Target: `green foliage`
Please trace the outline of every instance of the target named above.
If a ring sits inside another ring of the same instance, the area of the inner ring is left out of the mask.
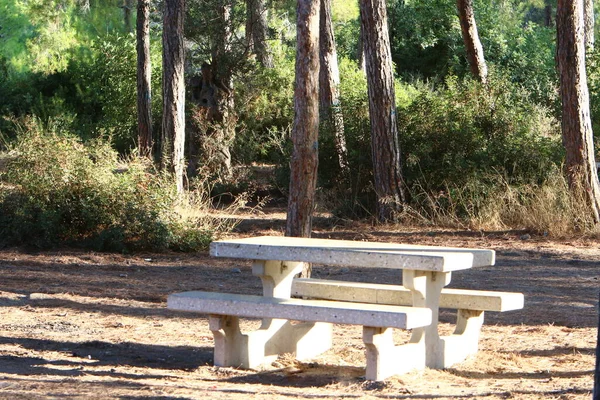
[[[5,155],[6,162],[0,176],[0,206],[2,210],[0,217],[0,235],[3,245],[18,245],[22,244],[46,247],[68,244],[85,246],[100,250],[122,251],[144,249],[158,250],[162,249],[195,250],[205,247],[212,237],[214,230],[210,225],[195,226],[182,220],[175,210],[179,200],[170,179],[155,172],[147,161],[132,158],[127,163],[119,159],[117,154],[106,141],[96,140],[85,145],[79,140],[72,136],[55,132],[43,133],[39,123],[30,123]]]
[[[477,23],[486,59],[492,64],[497,71],[509,80],[522,86],[528,93],[532,100],[548,107],[556,107],[558,100],[558,80],[554,58],[556,33],[555,29],[543,26],[526,19],[532,6],[529,2],[515,0],[493,1],[479,0],[475,5]]]
[[[527,90],[532,100],[548,107],[555,107],[557,100],[557,77],[554,63],[555,43],[555,29],[539,25],[531,20],[531,10],[536,8],[536,2],[516,0],[476,0],[474,4],[475,18],[486,61],[490,67]],[[393,0],[388,5],[390,22],[392,55],[398,74],[405,79],[419,78],[438,83],[443,83],[447,75],[462,77],[470,75],[455,2],[441,0],[417,0],[405,1]]]
[[[558,124],[549,111],[531,102],[518,86],[492,76],[487,87],[469,79],[461,81],[453,78],[447,80],[445,89],[437,90],[424,89],[409,107],[398,109],[398,122],[400,131],[401,147],[405,156],[405,175],[412,193],[446,193],[449,187],[466,189],[482,195],[493,190],[495,183],[487,180],[487,176],[500,175],[510,184],[541,184],[562,160],[562,150]]]
[[[372,184],[372,165],[371,136],[366,78],[364,72],[358,69],[356,62],[347,58],[340,58],[340,100],[344,122],[344,132],[348,154],[348,162],[350,169],[350,176],[343,176],[340,170],[334,140],[333,129],[329,126],[322,124],[319,134],[319,185],[333,195],[332,206],[337,208],[336,213],[348,216],[363,216],[374,206],[375,196]],[[408,106],[419,93],[416,88],[396,80],[395,85],[396,102],[398,106]]]
[[[126,153],[136,146],[137,142],[136,64],[137,60],[135,35],[105,35],[91,45],[88,51],[81,54],[77,62],[73,62],[66,73],[67,81],[63,90],[71,108],[78,116],[78,134],[83,137],[108,137],[119,152]],[[161,115],[160,68],[155,67],[161,65],[159,44],[155,40],[151,50],[152,56],[152,109],[154,123],[159,124]]]
[[[0,107],[0,114],[13,116],[36,115],[43,123],[52,120],[54,125],[60,121],[63,129],[75,132],[81,137],[86,139],[101,137],[108,138],[120,153],[125,154],[135,148],[137,139],[136,82],[136,59],[135,36],[115,34],[100,37],[86,49],[80,49],[65,71],[48,74],[34,74],[15,76],[8,80],[0,83],[0,95],[7,100]],[[159,131],[161,110],[161,70],[155,66],[160,65],[160,42],[155,40],[151,49],[153,70],[152,77],[152,108],[155,133]],[[4,122],[0,122],[0,129],[7,137],[15,137],[14,124]]]
[[[588,86],[590,98],[590,111],[595,142],[596,154],[596,161],[600,161],[600,49],[595,47],[594,51],[588,54],[586,58]]]
[[[63,71],[67,68],[77,48],[91,41],[98,35],[117,28],[123,29],[123,18],[117,0],[99,1],[91,1],[90,13],[81,13],[77,0],[0,0],[0,37],[2,41],[0,48],[0,59],[4,60],[7,76],[31,73],[51,74]]]
[[[236,81],[235,101],[238,119],[237,133],[232,154],[236,162],[247,164],[253,162],[280,162],[285,150],[289,130],[293,121],[293,104],[294,60],[284,54],[284,49],[274,47],[275,68],[263,68],[258,64],[240,79]]]
[[[443,79],[449,73],[463,73],[467,70],[464,58],[464,47],[461,35],[459,22],[456,13],[456,3],[452,1],[440,0],[413,0],[409,1],[393,0],[388,3],[388,12],[392,57],[397,69],[398,74],[407,79],[418,77],[425,79]]]

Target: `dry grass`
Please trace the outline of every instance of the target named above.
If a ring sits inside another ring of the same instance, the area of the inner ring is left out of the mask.
[[[482,231],[505,230],[523,230],[542,234],[550,237],[561,238],[576,236],[600,237],[600,228],[594,224],[593,218],[582,195],[573,194],[570,190],[566,179],[560,172],[554,172],[543,185],[531,185],[511,186],[500,175],[493,178],[497,183],[487,195],[474,194],[470,188],[452,188],[436,195],[426,194],[427,211],[411,210],[407,213],[410,221],[421,224],[459,229],[469,229]]]

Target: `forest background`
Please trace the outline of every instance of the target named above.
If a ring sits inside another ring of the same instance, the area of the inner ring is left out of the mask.
[[[223,0],[188,0],[185,19],[186,131],[186,191],[178,194],[167,172],[158,167],[160,145],[155,147],[151,159],[138,155],[135,12],[131,1],[0,0],[0,242],[2,246],[27,244],[46,248],[65,243],[103,250],[169,249],[187,251],[202,249],[217,235],[233,225],[213,216],[215,203],[229,202],[231,207],[262,203],[288,194],[296,46],[295,1],[275,0],[268,3],[268,28],[266,41],[271,62],[267,65],[249,52],[246,2],[231,1],[226,57],[215,63],[214,48],[224,39],[215,15]],[[473,0],[477,26],[490,73],[485,84],[471,76],[454,1],[394,0],[387,2],[392,57],[395,69],[396,116],[408,201],[397,223],[459,227],[477,230],[517,229],[547,236],[597,235],[595,224],[569,190],[562,168],[564,157],[560,126],[561,107],[555,57],[556,51],[555,2],[538,0]],[[341,219],[373,218],[376,201],[373,183],[367,82],[361,61],[359,10],[356,1],[333,1],[333,25],[340,71],[339,106],[343,119],[349,175],[340,168],[333,125],[323,122],[319,129],[319,158],[317,208]],[[154,141],[160,142],[162,103],[162,2],[150,2],[151,96]],[[206,109],[194,92],[204,64],[215,66],[214,83],[232,97],[227,119],[207,119]],[[600,128],[600,51],[591,47],[586,57],[593,131]],[[257,173],[271,170],[268,181],[258,185]]]

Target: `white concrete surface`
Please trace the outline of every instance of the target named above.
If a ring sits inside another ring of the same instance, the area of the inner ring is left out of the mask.
[[[495,251],[489,250],[425,246],[324,239],[269,236],[215,241],[210,244],[210,255],[217,257],[223,257],[259,260],[271,260],[298,261],[341,266],[351,266],[367,268],[383,268],[425,270],[443,272],[467,269],[473,267],[493,265],[495,261]]]

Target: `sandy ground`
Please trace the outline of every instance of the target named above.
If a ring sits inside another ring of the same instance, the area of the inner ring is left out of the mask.
[[[0,399],[340,399],[345,398],[386,399],[440,399],[473,398],[498,399],[589,399],[592,391],[598,316],[598,297],[600,289],[600,241],[582,239],[555,241],[534,237],[524,240],[521,232],[484,232],[427,231],[342,223],[325,219],[317,221],[316,237],[488,248],[498,251],[496,266],[455,272],[450,287],[524,292],[527,306],[522,311],[487,313],[478,355],[447,370],[426,370],[393,377],[380,384],[364,380],[365,359],[360,326],[334,326],[334,348],[313,360],[300,363],[287,356],[259,370],[242,370],[212,366],[213,341],[205,316],[168,311],[164,303],[169,293],[190,290],[204,290],[260,294],[260,281],[252,275],[249,262],[212,258],[206,254],[111,254],[69,250],[34,252],[21,249],[0,250]],[[400,279],[396,271],[314,266],[314,276],[334,279],[390,282]],[[251,215],[237,229],[235,237],[264,234],[282,235],[282,213]],[[454,312],[443,311],[441,331],[451,332]],[[398,343],[408,339],[407,332],[397,332]],[[246,321],[243,327],[253,330],[258,321]]]

